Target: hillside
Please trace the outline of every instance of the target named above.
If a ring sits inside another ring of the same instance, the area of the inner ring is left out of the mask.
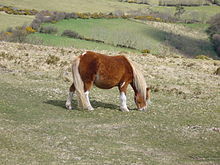
[[[79,55],[86,50],[70,48],[62,48],[24,44],[0,42],[0,131],[0,164],[30,164],[37,163],[86,164],[146,164],[185,164],[219,164],[220,115],[219,111],[220,107],[220,76],[213,74],[220,65],[220,61],[214,60],[189,59],[180,56],[166,57],[161,55],[143,54],[101,51],[99,52],[111,55],[124,54],[130,59],[138,63],[144,74],[147,83],[152,89],[152,103],[147,112],[138,112],[133,102],[133,93],[129,87],[128,96],[128,106],[132,111],[128,113],[119,112],[119,98],[117,89],[105,90],[94,88],[91,92],[91,100],[95,108],[94,112],[85,112],[76,108],[76,103],[73,111],[67,111],[64,106],[68,88],[71,83],[70,63],[74,56]]]
[[[93,0],[67,0],[63,1],[53,0],[46,2],[42,0],[34,1],[20,0],[19,3],[15,0],[5,1],[0,1],[0,6],[11,6],[15,8],[22,9],[35,9],[39,11],[44,10],[54,11],[67,12],[77,12],[86,13],[91,12],[89,13],[105,12],[103,13],[110,12],[125,12],[147,11],[162,12],[161,16],[162,15],[169,15],[173,16],[176,11],[176,6],[158,6],[159,2],[158,0],[148,0],[149,4],[150,5],[122,2],[117,1],[119,0],[101,0],[97,1]],[[213,16],[219,12],[220,6],[212,5],[210,6],[185,6],[184,8],[185,12],[181,16],[182,19],[190,19],[199,21],[205,23],[212,16]],[[0,19],[0,22],[4,23],[4,27],[0,26],[0,30],[5,30],[6,25],[13,27],[21,25],[21,21],[23,20],[22,24],[27,23],[31,21],[29,16],[21,15],[15,15],[13,16],[6,14],[3,19]],[[1,18],[3,13],[0,11],[0,18]],[[20,22],[14,21],[16,20],[11,18],[16,18]],[[4,20],[6,20],[6,24],[5,24]],[[189,2],[191,1],[186,1]]]
[[[41,10],[59,11],[72,12],[111,12],[117,10],[123,10],[127,11],[128,10],[142,8],[147,6],[139,5],[141,4],[136,4],[122,3],[117,0],[101,0],[97,1],[93,0],[62,0],[64,1],[55,0],[49,1],[39,0],[35,2],[28,1],[24,0],[20,0],[19,3],[15,0],[10,0],[12,1],[0,1],[0,4],[10,6],[15,6],[19,8],[35,9],[40,11]]]
[[[220,62],[206,29],[210,26],[208,20],[220,11],[220,6],[208,0],[66,0],[60,1],[56,0],[46,1],[14,0],[6,1],[0,0],[0,43],[0,164],[53,164],[130,165],[214,165],[220,164],[220,72]],[[67,110],[65,104],[68,90],[72,82],[71,65],[73,58],[80,55],[87,50],[94,51],[112,56],[123,55],[137,63],[138,68],[142,71],[147,84],[151,90],[151,103],[146,111],[138,111],[134,101],[134,93],[131,87],[128,88],[127,101],[130,112],[121,112],[119,107],[120,101],[118,89],[102,90],[94,86],[90,93],[90,99],[95,111],[84,111],[77,107],[77,98],[73,98],[73,110]],[[184,6],[175,6],[180,3]],[[219,4],[220,0],[214,1]]]
[[[45,27],[51,27],[57,29],[58,32],[50,34],[36,33],[32,36],[38,37],[43,40],[43,44],[53,46],[64,46],[66,47],[73,46],[77,48],[93,49],[102,50],[134,51],[139,52],[147,48],[152,54],[158,54],[168,56],[180,55],[194,58],[199,55],[204,55],[208,56],[212,58],[217,58],[217,56],[213,49],[205,30],[208,26],[205,24],[199,24],[197,27],[196,24],[181,24],[159,22],[134,20],[135,19],[69,19],[67,20],[63,20],[56,23],[47,23],[42,26]],[[92,39],[104,41],[104,44],[97,43],[93,42],[84,41],[79,39],[69,38],[62,36],[62,33],[66,30],[71,30],[77,33],[86,38],[92,38]],[[118,43],[120,45],[124,45],[128,47],[132,47],[137,50],[134,50],[117,47]],[[192,27],[188,26],[192,25]]]

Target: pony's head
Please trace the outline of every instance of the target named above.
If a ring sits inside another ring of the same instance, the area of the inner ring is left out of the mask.
[[[146,97],[142,96],[140,92],[136,92],[135,94],[135,98],[134,99],[138,109],[139,110],[143,111],[147,109],[148,104],[150,101],[150,88],[146,88]]]

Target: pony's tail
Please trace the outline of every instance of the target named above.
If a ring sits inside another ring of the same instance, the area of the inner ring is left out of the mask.
[[[80,75],[79,70],[80,57],[76,57],[73,61],[72,66],[73,81],[76,91],[76,93],[78,97],[78,104],[80,108],[84,109],[88,109],[88,106],[84,92],[84,84],[82,80]]]

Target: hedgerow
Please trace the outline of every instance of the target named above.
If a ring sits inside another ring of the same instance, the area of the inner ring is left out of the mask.
[[[213,46],[216,51],[219,57],[220,55],[220,13],[218,14],[217,14],[210,19],[209,21],[210,25],[208,29],[207,28],[207,33],[209,34],[211,42],[213,43]]]
[[[25,26],[20,26],[13,28],[8,28],[7,30],[0,33],[0,39],[1,41],[16,42],[22,43],[27,41],[27,38],[28,34],[37,32],[30,26],[27,26],[23,25]]]
[[[185,6],[198,6],[209,5],[213,4],[209,1],[211,0],[159,0],[159,5],[162,6],[178,6],[176,5]]]
[[[0,11],[3,11],[8,14],[19,15],[35,15],[39,12],[37,10],[33,9],[29,10],[31,9],[19,9],[14,7],[8,6],[0,6]]]

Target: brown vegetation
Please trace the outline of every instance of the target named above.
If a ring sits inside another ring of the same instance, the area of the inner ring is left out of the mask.
[[[3,11],[8,14],[19,15],[35,15],[39,12],[37,10],[33,9],[29,10],[31,9],[19,9],[14,7],[8,6],[0,6],[0,11]]]
[[[26,41],[27,40],[27,36],[28,34],[36,32],[32,27],[28,26],[27,26],[23,25],[25,26],[20,26],[13,28],[8,28],[5,32],[1,32],[0,35],[0,41],[18,42],[21,43]]]

